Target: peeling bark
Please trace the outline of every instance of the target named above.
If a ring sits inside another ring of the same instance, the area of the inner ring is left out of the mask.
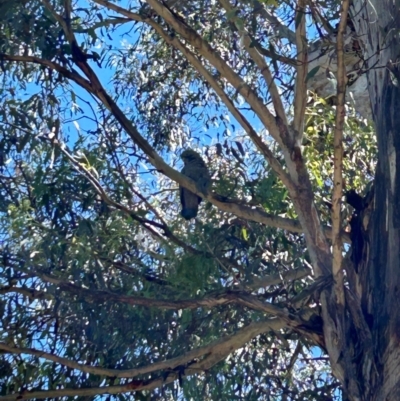
[[[359,394],[348,388],[348,399],[353,400],[394,401],[400,399],[400,310],[399,305],[400,275],[400,179],[397,166],[400,166],[400,85],[397,77],[399,70],[397,63],[400,59],[400,0],[355,0],[353,4],[352,17],[358,36],[362,38],[367,70],[368,88],[371,101],[372,113],[376,128],[378,147],[378,164],[375,179],[374,197],[366,208],[361,214],[360,223],[365,236],[362,252],[362,258],[358,265],[348,269],[349,273],[350,292],[354,297],[347,299],[352,319],[347,329],[348,336],[348,349],[352,356],[352,364],[345,369],[355,369]]]
[[[359,37],[348,26],[344,38],[344,50],[345,54],[344,59],[347,78],[346,103],[351,104],[355,109],[359,113],[368,120],[372,120],[371,106],[369,97],[367,76],[364,72],[365,66],[362,55],[363,40]],[[327,39],[314,42],[310,45],[308,70],[309,72],[309,78],[307,82],[307,87],[318,95],[323,98],[328,98],[335,97],[337,93],[337,79],[338,63],[336,51],[336,34],[332,34]]]

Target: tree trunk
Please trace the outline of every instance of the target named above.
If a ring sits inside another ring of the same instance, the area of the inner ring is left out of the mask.
[[[361,308],[367,334],[364,338],[358,334],[354,337],[352,355],[360,395],[348,394],[350,400],[381,401],[400,401],[400,243],[399,239],[400,219],[400,174],[396,171],[400,164],[400,68],[396,67],[400,59],[400,0],[353,0],[352,19],[364,47],[364,57],[368,80],[372,111],[376,128],[378,147],[378,162],[374,186],[374,197],[360,222],[363,235],[362,258],[354,267],[353,278],[350,285],[356,301]],[[370,341],[363,341],[368,337]]]

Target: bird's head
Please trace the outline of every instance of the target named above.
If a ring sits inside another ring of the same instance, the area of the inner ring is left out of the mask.
[[[201,159],[201,156],[195,151],[191,149],[187,149],[181,154],[181,158],[185,164],[188,163],[192,162],[190,161]]]

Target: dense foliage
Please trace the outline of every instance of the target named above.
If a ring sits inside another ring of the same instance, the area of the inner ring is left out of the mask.
[[[1,69],[0,146],[0,317],[0,395],[35,393],[33,398],[78,397],[127,399],[133,394],[137,399],[294,400],[340,400],[340,386],[331,374],[321,335],[318,299],[305,238],[296,224],[297,213],[287,190],[265,158],[191,57],[201,64],[271,150],[276,159],[285,167],[284,154],[253,110],[249,100],[222,75],[200,51],[145,2],[15,0],[0,3],[0,65]],[[253,40],[249,49],[257,49],[268,63],[276,81],[290,120],[293,116],[294,84],[296,49],[290,37],[300,23],[294,1],[241,1],[229,11],[224,0],[169,1],[172,12],[206,41],[240,80],[255,92],[266,107],[272,109],[271,93],[259,67],[244,46],[244,28]],[[333,135],[336,109],[332,102],[308,92],[305,114],[303,150],[322,224],[329,227],[333,166]],[[181,218],[178,187],[127,132],[103,92],[107,93],[134,127],[168,164],[179,171],[183,165],[178,156],[187,148],[197,149],[208,166],[221,207],[203,200],[198,217],[187,222]],[[345,153],[344,174],[346,188],[365,193],[374,174],[376,149],[371,126],[348,105],[344,134]],[[306,9],[308,40],[314,40],[328,28],[324,22],[338,19],[339,3],[321,0],[317,6]],[[263,211],[271,226],[248,213],[248,218],[232,213],[231,204]],[[288,324],[287,313],[303,316],[308,326]],[[353,208],[343,205],[343,229],[347,232]],[[192,56],[182,53],[172,42],[179,41]],[[273,18],[283,24],[279,30]]]

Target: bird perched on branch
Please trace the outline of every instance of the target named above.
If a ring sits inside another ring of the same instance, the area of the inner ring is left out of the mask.
[[[180,154],[185,166],[180,172],[195,181],[199,190],[206,193],[211,185],[211,178],[207,167],[201,156],[193,150],[189,149]],[[187,221],[197,216],[198,211],[198,207],[202,200],[202,198],[180,185],[180,197],[182,209],[181,214]]]

